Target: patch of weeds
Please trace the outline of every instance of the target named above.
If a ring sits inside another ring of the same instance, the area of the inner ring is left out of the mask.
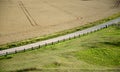
[[[57,48],[53,47],[52,46],[51,50],[57,50]]]
[[[119,41],[117,42],[100,42],[107,45],[111,45],[115,46],[120,47],[120,42]]]
[[[84,43],[86,44],[82,44],[81,46],[87,48],[98,48],[98,44],[96,43]]]
[[[48,68],[52,68],[59,67],[62,65],[60,62],[55,62],[57,61],[54,62],[50,64],[45,65],[44,67]]]
[[[52,63],[56,66],[61,66],[61,63],[57,62]]]
[[[14,57],[11,56],[2,56],[1,55],[0,60],[6,59],[10,59]]]

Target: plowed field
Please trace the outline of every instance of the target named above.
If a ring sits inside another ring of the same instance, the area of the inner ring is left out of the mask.
[[[17,41],[34,37],[41,36],[64,30],[72,28],[83,25],[87,23],[95,21],[109,16],[115,13],[120,12],[119,8],[112,8],[113,4],[113,0],[0,0],[0,44],[4,44],[6,43],[13,42]]]

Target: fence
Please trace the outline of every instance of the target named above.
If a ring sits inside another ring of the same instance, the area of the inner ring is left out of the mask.
[[[119,25],[112,23],[114,24],[110,24],[106,25],[107,24],[100,26],[98,26],[90,28],[80,31],[79,31],[75,33],[70,34],[60,37],[48,40],[42,42],[35,46],[25,48],[19,49],[17,49],[17,48],[11,51],[9,51],[9,50],[0,54],[2,57],[2,55],[6,56],[13,53],[17,53],[22,51],[25,52],[27,50],[31,50],[29,49],[33,50],[39,48],[43,47],[41,46],[54,45],[56,43],[62,42],[63,40],[63,42],[67,40],[74,39],[81,36],[94,32],[95,32],[102,29],[106,28],[111,25],[117,25],[117,26]]]

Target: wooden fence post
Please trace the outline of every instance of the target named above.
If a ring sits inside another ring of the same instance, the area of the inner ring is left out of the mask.
[[[5,57],[7,57],[8,53],[9,52],[6,52]]]
[[[39,44],[39,49],[41,47]]]
[[[108,27],[106,24],[106,29]]]
[[[45,43],[45,46],[47,46],[47,43]]]
[[[15,55],[17,52],[17,50],[15,50]]]
[[[25,49],[24,47],[24,51],[25,53]]]
[[[34,50],[33,46],[31,49]]]
[[[65,39],[62,40],[65,41]]]
[[[52,44],[53,46],[53,41]]]

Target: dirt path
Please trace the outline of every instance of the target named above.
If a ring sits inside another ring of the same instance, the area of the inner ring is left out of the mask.
[[[35,49],[35,48],[49,44],[56,43],[60,41],[62,41],[72,38],[74,38],[81,35],[96,31],[97,30],[99,30],[115,23],[116,23],[120,22],[120,18],[118,18],[113,20],[112,20],[108,22],[102,24],[89,28],[88,28],[84,30],[78,31],[73,33],[58,37],[46,40],[38,42],[35,43],[22,46],[13,48],[0,51],[0,55],[10,54],[13,53],[26,50],[29,49]]]

